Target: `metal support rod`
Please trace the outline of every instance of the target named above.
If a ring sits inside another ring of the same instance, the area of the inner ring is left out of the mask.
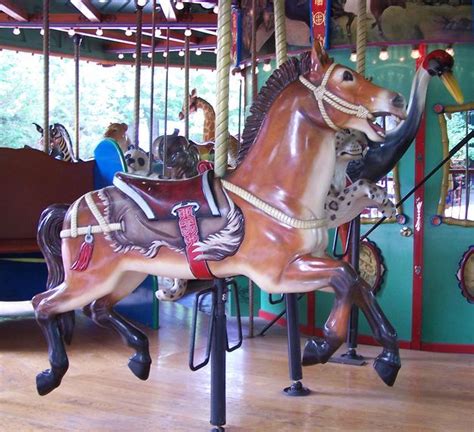
[[[164,120],[164,127],[163,150],[163,167],[162,176],[167,179],[167,134],[168,112],[168,101],[169,79],[169,58],[170,50],[169,52],[170,42],[170,30],[169,27],[167,31],[166,46],[165,69],[165,97]]]
[[[254,298],[255,290],[253,281],[250,279],[248,279],[249,304],[249,310],[248,308],[249,314],[248,335],[249,339],[254,337]]]
[[[79,147],[80,149],[80,47],[83,39],[81,35],[77,34],[73,36],[74,48],[75,74],[75,158],[79,161],[80,152]]]
[[[257,0],[252,0],[252,28],[251,51],[251,68],[252,90],[252,102],[255,101],[258,94],[258,81],[256,71],[257,64],[256,35],[256,29],[257,25],[256,20],[256,4]]]
[[[350,256],[351,264],[356,272],[359,273],[359,268],[360,246],[359,240],[360,236],[360,216],[358,216],[351,222],[350,229],[351,233],[350,234],[351,255]],[[349,352],[348,355],[356,355],[358,330],[359,312],[359,308],[353,305],[351,311],[347,339],[347,344]]]
[[[49,153],[50,136],[49,125],[49,35],[49,4],[50,4],[49,0],[43,0],[43,59],[44,69],[43,73],[44,93],[44,109],[43,132],[43,143],[45,152]]]
[[[288,346],[289,370],[290,379],[293,381],[297,381],[303,378],[301,359],[301,352],[299,326],[297,295],[293,293],[289,293],[285,295],[286,305],[287,324]]]
[[[139,133],[140,111],[140,89],[141,67],[142,43],[142,33],[143,11],[143,7],[138,5],[136,1],[137,7],[137,25],[136,36],[135,79],[135,93],[134,116],[134,123],[135,127],[134,134],[134,143],[135,148],[139,148]]]
[[[190,63],[190,40],[189,36],[185,36],[185,45],[184,68],[185,72],[184,89],[184,115],[185,127],[184,131],[185,131],[184,135],[187,140],[189,140],[189,85]]]
[[[226,422],[226,348],[227,346],[225,304],[227,299],[226,285],[224,279],[215,279],[215,301],[216,303],[214,311],[214,329],[212,338],[211,361],[211,394],[210,423],[215,426],[223,426]]]
[[[151,53],[152,53],[150,65],[151,67],[150,99],[150,117],[149,140],[149,150],[148,171],[148,175],[152,174],[153,154],[153,149],[154,127],[154,98],[155,68],[155,55],[156,39],[155,35],[156,25],[156,0],[152,0],[152,5],[153,9],[152,14],[152,49]]]
[[[435,167],[410,191],[394,206],[399,207],[410,197],[414,194],[419,187],[420,187],[430,178],[448,161],[468,142],[474,137],[474,129],[465,137],[454,147],[450,150],[447,156]],[[385,221],[386,217],[384,216],[361,237],[361,241],[365,239],[379,226]]]

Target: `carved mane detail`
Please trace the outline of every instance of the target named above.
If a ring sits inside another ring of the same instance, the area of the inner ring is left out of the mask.
[[[281,65],[280,68],[276,69],[268,79],[266,83],[261,89],[256,99],[250,109],[250,114],[247,118],[242,136],[242,142],[238,158],[237,164],[241,164],[255,140],[266,116],[273,103],[282,91],[290,84],[297,80],[300,75],[308,72],[311,68],[311,53],[307,52],[302,55],[300,59],[293,57]]]

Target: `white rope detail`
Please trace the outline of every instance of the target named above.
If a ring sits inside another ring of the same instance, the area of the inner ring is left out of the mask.
[[[327,224],[327,219],[313,219],[305,220],[294,218],[277,209],[254,195],[244,189],[225,180],[221,179],[222,184],[225,189],[235,194],[266,214],[279,221],[293,228],[300,229],[312,229],[325,227]]]
[[[105,233],[100,225],[93,225],[95,226],[81,227],[77,229],[76,235],[84,235],[88,234],[90,229],[90,234],[94,234]],[[123,227],[121,223],[113,223],[108,225],[109,232],[114,231],[123,231]],[[76,237],[72,235],[72,230],[66,229],[60,232],[60,236],[63,240],[63,238]]]
[[[106,233],[110,232],[110,230],[109,226],[100,212],[97,207],[92,198],[92,192],[88,192],[84,197],[89,208],[91,212],[97,221],[102,230],[102,232]]]
[[[318,87],[301,75],[299,77],[300,82],[312,91],[318,104],[319,109],[324,120],[329,127],[337,131],[342,129],[336,126],[327,113],[323,102],[325,102],[337,110],[338,110],[349,115],[356,116],[357,118],[366,119],[372,116],[370,112],[365,106],[353,104],[341,98],[334,94],[326,88],[328,82],[331,74],[337,64],[333,63],[327,70],[320,85]]]
[[[80,198],[74,202],[71,211],[71,237],[75,238],[78,234],[77,223],[77,216],[79,204],[82,197]]]

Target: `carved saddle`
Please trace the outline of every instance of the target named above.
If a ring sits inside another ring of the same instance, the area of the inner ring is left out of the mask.
[[[102,190],[103,202],[107,209],[105,213],[109,222],[121,222],[126,229],[119,231],[108,234],[115,252],[126,252],[133,249],[139,251],[147,257],[154,257],[163,246],[186,254],[192,272],[197,279],[209,279],[213,277],[206,262],[220,260],[235,253],[243,240],[244,230],[244,220],[242,212],[225,193],[218,178],[214,178],[213,171],[206,171],[202,175],[184,180],[157,180],[119,173],[115,175],[113,183],[115,187],[109,187]]]

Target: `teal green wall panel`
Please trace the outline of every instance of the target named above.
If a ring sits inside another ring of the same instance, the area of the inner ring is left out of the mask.
[[[436,214],[442,175],[441,171],[426,183],[425,194],[425,223],[423,308],[422,335],[423,342],[466,344],[474,344],[474,305],[467,302],[460,292],[456,277],[459,262],[463,254],[470,245],[474,244],[474,228],[449,225],[444,224],[438,227],[430,225],[430,217]],[[455,105],[454,101],[441,83],[436,81],[430,88],[427,104],[426,117],[427,122],[426,135],[426,172],[430,171],[443,158],[440,136],[440,130],[436,114],[432,110],[433,104]],[[465,102],[474,102],[474,47],[471,43],[464,45],[455,45],[455,73],[465,97]]]

